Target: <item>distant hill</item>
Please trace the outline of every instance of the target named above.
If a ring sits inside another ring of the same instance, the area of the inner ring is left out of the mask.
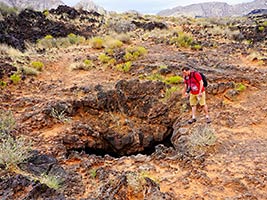
[[[77,3],[74,7],[77,9],[81,9],[82,8],[84,10],[89,10],[87,11],[93,10],[99,13],[103,14],[107,11],[103,10],[105,9],[97,5],[91,0],[81,0],[81,1]]]
[[[3,3],[10,7],[15,7],[20,9],[31,8],[34,10],[42,11],[46,9],[51,10],[49,9],[56,8],[60,5],[65,5],[65,3],[63,1],[59,0],[0,0],[0,3]],[[81,0],[81,1],[77,3],[74,7],[78,9],[81,8],[84,10],[88,10],[89,11],[93,10],[100,13],[105,13],[105,10],[101,7],[97,5],[91,0]]]
[[[49,9],[56,8],[60,5],[66,5],[60,0],[0,0],[0,2],[4,3],[5,4],[10,7],[15,7],[20,9],[31,8],[35,10],[39,10],[42,11],[46,9]]]
[[[158,13],[158,15],[163,16],[179,16],[184,15],[182,16],[203,17],[216,17],[237,16],[241,16],[245,15],[249,13],[253,10],[262,9],[267,9],[267,0],[254,0],[254,1],[247,3],[243,3],[234,5],[230,5],[226,3],[222,2],[209,2],[205,3],[193,4],[186,6],[180,6],[169,9],[163,10]]]

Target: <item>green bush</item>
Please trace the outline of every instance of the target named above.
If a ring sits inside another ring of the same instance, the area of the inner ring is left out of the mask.
[[[10,76],[10,79],[14,84],[18,84],[21,80],[21,78],[19,74],[14,74]]]
[[[124,56],[125,61],[133,61],[138,59],[138,58],[147,54],[147,49],[141,46],[130,46],[132,47],[128,47],[126,50],[126,52]]]
[[[181,32],[178,34],[179,35],[171,38],[170,39],[169,43],[174,45],[178,47],[185,47],[185,48],[190,46],[192,44],[193,40],[193,38],[188,34]]]
[[[259,32],[260,31],[264,31],[265,27],[263,26],[259,26],[261,27],[258,27]]]
[[[38,61],[35,61],[31,62],[30,66],[35,69],[39,71],[42,71],[44,66],[44,64],[42,62]]]
[[[126,72],[130,71],[132,64],[131,60],[130,62],[129,60],[128,62],[121,64],[116,65],[116,69],[119,71]]]
[[[91,45],[93,49],[100,49],[104,47],[104,40],[102,38],[98,37],[93,37],[90,41]]]
[[[166,78],[164,82],[168,84],[178,84],[183,82],[183,77],[179,76],[173,76]]]
[[[146,79],[154,81],[164,81],[164,80],[163,76],[158,73],[153,73],[155,74],[152,74],[146,77]]]
[[[70,43],[73,44],[80,44],[84,42],[85,42],[85,38],[81,36],[78,36],[72,33],[70,33],[67,37]]]
[[[119,48],[123,46],[123,42],[122,42],[119,40],[108,37],[105,39],[104,46],[105,48],[110,49],[114,49]]]
[[[236,83],[235,86],[235,90],[239,91],[240,92],[244,91],[246,88],[246,86],[244,84],[240,83]]]
[[[89,70],[93,68],[94,66],[93,62],[90,60],[86,59],[81,63],[72,63],[70,66],[72,70]]]
[[[193,50],[201,50],[202,48],[203,47],[199,44],[196,44],[191,47]]]
[[[51,35],[46,35],[44,38],[44,39],[49,40],[49,39],[53,39],[55,38]]]
[[[7,83],[4,81],[0,81],[0,87],[3,88],[7,86]]]
[[[56,190],[60,189],[61,186],[63,181],[61,180],[62,179],[54,175],[50,175],[42,174],[41,177],[35,178],[39,181],[41,181],[39,182],[48,186],[48,187]]]
[[[170,87],[172,88],[168,88],[165,93],[164,97],[164,101],[166,101],[171,98],[172,94],[180,89],[177,87]]]
[[[49,12],[49,11],[50,10],[44,10],[43,13],[47,18],[50,13]]]
[[[37,45],[39,48],[52,49],[50,48],[56,47],[56,39],[51,35],[46,35],[45,37],[37,41]]]
[[[124,56],[124,60],[127,61],[134,61],[135,59],[132,53],[128,52],[126,52]]]
[[[106,55],[106,54],[103,53],[99,55],[98,58],[101,63],[109,63],[111,61],[112,57]]]

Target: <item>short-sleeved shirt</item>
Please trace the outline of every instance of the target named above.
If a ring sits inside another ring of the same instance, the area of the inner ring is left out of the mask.
[[[198,94],[199,94],[200,86],[200,82],[202,79],[201,75],[199,74],[201,73],[195,72],[190,72],[190,75],[185,77],[185,81],[184,79],[185,84],[187,84],[187,86],[191,88],[190,91],[190,93],[195,95]],[[202,88],[202,92],[205,91],[204,85]]]

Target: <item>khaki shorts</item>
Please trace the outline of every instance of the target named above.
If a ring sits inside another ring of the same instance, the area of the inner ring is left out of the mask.
[[[196,106],[198,102],[202,107],[203,106],[206,105],[206,99],[205,92],[202,92],[202,96],[199,101],[198,101],[197,97],[199,96],[197,95],[195,95],[190,93],[190,96],[189,101],[191,106]]]

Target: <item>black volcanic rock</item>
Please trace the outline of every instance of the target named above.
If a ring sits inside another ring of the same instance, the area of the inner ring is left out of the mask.
[[[22,51],[25,49],[25,41],[29,41],[35,43],[39,39],[43,38],[47,35],[51,35],[54,37],[65,37],[71,33],[87,37],[92,36],[98,29],[101,25],[103,20],[101,15],[94,12],[82,11],[84,10],[78,11],[73,8],[66,6],[60,6],[56,9],[53,9],[48,12],[51,14],[61,15],[60,20],[58,21],[53,21],[47,18],[45,14],[39,11],[35,11],[28,9],[23,10],[17,15],[11,15],[4,17],[4,19],[0,21],[0,43],[4,43],[12,46]],[[82,29],[79,25],[70,21],[79,17],[81,22],[87,22]]]

